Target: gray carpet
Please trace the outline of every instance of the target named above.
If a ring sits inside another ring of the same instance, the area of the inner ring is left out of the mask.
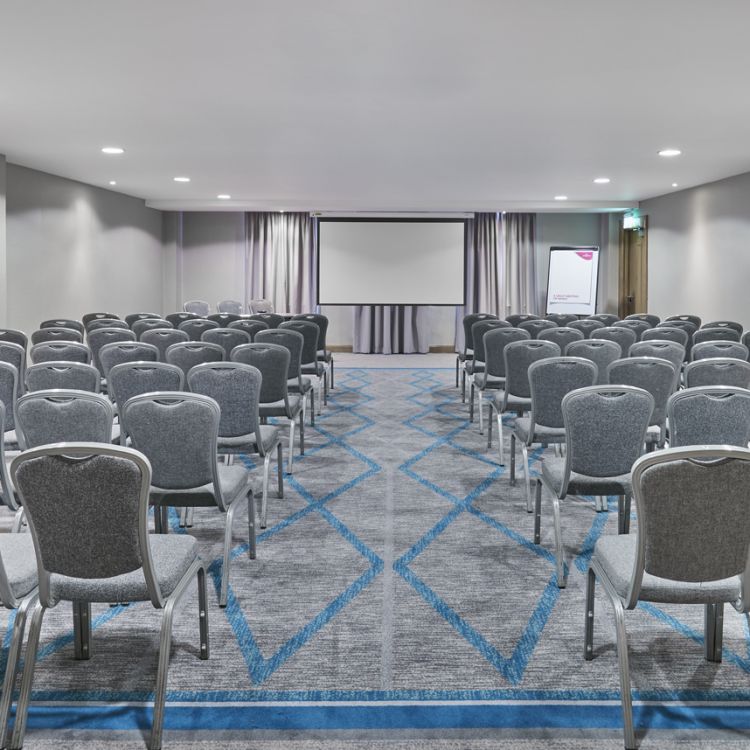
[[[211,660],[197,660],[197,602],[193,591],[177,619],[170,672],[165,745],[175,747],[352,748],[620,747],[618,727],[583,735],[572,729],[549,730],[542,715],[529,736],[509,735],[510,728],[453,738],[449,732],[397,725],[389,736],[339,737],[347,727],[336,722],[275,739],[298,700],[310,706],[358,701],[372,707],[403,700],[427,711],[444,701],[458,706],[509,701],[557,701],[580,707],[582,729],[600,705],[617,717],[618,686],[612,617],[605,598],[597,597],[594,662],[582,660],[585,569],[594,541],[601,534],[616,533],[616,511],[597,515],[590,499],[568,500],[563,508],[563,532],[570,574],[567,590],[558,591],[554,578],[551,507],[545,502],[541,548],[532,544],[533,516],[526,513],[522,481],[514,488],[460,402],[451,370],[339,370],[329,406],[308,434],[308,454],[296,462],[283,500],[270,496],[268,529],[259,537],[257,560],[247,559],[242,518],[237,521],[229,607],[218,609],[215,588],[210,593]],[[145,603],[123,607],[94,606],[93,660],[79,663],[73,659],[70,609],[62,604],[46,616],[33,696],[53,706],[71,705],[66,734],[51,735],[32,711],[27,747],[72,746],[143,747],[140,732],[118,734],[115,718],[101,719],[94,736],[75,722],[76,705],[148,701],[154,684],[160,614]],[[628,613],[633,683],[639,697],[654,701],[735,699],[748,706],[750,659],[747,618],[726,611],[723,664],[709,664],[702,659],[702,607],[646,607]],[[259,715],[257,727],[225,725],[230,734],[218,742],[169,718],[196,711],[224,710],[233,700],[249,716]],[[192,530],[218,584],[223,520],[211,510],[199,510]],[[732,746],[747,736],[689,736],[670,735],[669,745],[687,740],[685,747]],[[465,714],[455,730],[472,732],[472,714]],[[654,748],[664,735],[655,730],[645,736]]]

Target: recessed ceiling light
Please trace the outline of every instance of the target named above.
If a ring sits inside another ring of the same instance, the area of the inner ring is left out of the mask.
[[[102,153],[110,155],[116,155],[123,154],[125,150],[121,147],[113,146],[106,146],[101,149]]]
[[[674,182],[670,185],[673,187],[678,187],[678,183]]]
[[[186,176],[177,176],[172,179],[176,182],[186,183],[190,182],[190,178]]]
[[[565,195],[556,195],[558,196],[554,196],[554,200],[559,201],[564,201],[568,199],[569,198]]]
[[[223,200],[227,200],[231,199],[231,195],[227,194],[219,194],[218,196],[217,194],[217,199]]]
[[[110,180],[108,184],[113,186],[117,184],[115,180]]]
[[[610,178],[606,177],[598,177],[593,180],[594,183],[599,184],[607,184],[611,182]]]
[[[681,150],[676,148],[666,148],[658,151],[658,155],[664,157],[675,157],[681,155]]]

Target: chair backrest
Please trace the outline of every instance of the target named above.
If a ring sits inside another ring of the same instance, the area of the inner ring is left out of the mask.
[[[695,315],[685,314],[670,316],[665,319],[665,322],[669,322],[688,323],[692,325],[697,329],[701,327],[702,322],[700,317]]]
[[[168,347],[174,344],[190,341],[190,339],[186,331],[172,328],[154,328],[143,332],[140,337],[140,342],[151,344],[157,348],[159,352],[159,361],[165,361],[165,354]]]
[[[568,327],[559,327],[540,331],[537,337],[538,340],[547,340],[556,343],[560,348],[561,352],[564,352],[567,346],[574,341],[583,340],[584,336],[583,332],[577,329]]]
[[[30,392],[53,389],[60,389],[84,391],[99,393],[100,389],[101,376],[98,370],[92,365],[83,363],[59,361],[49,361],[31,365],[26,369],[25,380],[26,390]]]
[[[694,344],[690,353],[690,357],[692,361],[709,358],[733,358],[747,361],[749,356],[748,347],[735,341],[713,340]]]
[[[24,332],[13,329],[0,328],[0,343],[4,342],[13,343],[20,346],[25,350],[28,348],[28,338]]]
[[[712,328],[730,328],[736,331],[740,337],[743,333],[743,326],[741,323],[734,321],[721,320],[719,321],[714,321],[703,324],[701,328],[703,329]]]
[[[529,366],[528,373],[531,401],[531,428],[529,436],[531,439],[535,427],[539,425],[551,428],[563,428],[562,400],[570,391],[594,385],[598,376],[596,364],[587,359],[559,356],[535,361]]]
[[[31,341],[32,345],[45,342],[70,341],[79,343],[83,343],[83,334],[76,329],[56,327],[48,327],[33,332],[31,336]]]
[[[187,384],[190,391],[214,398],[220,409],[219,438],[235,438],[257,432],[260,426],[259,405],[262,375],[258,369],[250,365],[234,362],[221,362],[197,365],[190,370],[187,377]],[[258,440],[258,446],[262,451],[262,441]]]
[[[631,347],[630,352],[630,357],[657,357],[668,361],[672,363],[675,369],[676,377],[676,385],[679,381],[679,376],[681,368],[685,358],[685,351],[684,346],[676,342],[667,340],[650,340],[638,342]]]
[[[643,456],[633,468],[632,481],[638,520],[635,565],[626,603],[629,609],[636,606],[644,572],[673,581],[699,583],[717,581],[740,576],[734,604],[743,611],[747,611],[750,580],[750,516],[746,489],[750,480],[750,452],[747,447],[705,446],[672,448]]]
[[[571,322],[568,327],[573,328],[582,332],[585,338],[590,338],[593,332],[600,328],[606,327],[604,322],[590,318],[580,320]]]
[[[551,320],[538,319],[540,320],[529,320],[523,321],[518,324],[518,328],[528,331],[533,338],[537,338],[540,331],[558,327],[556,323]]]
[[[730,386],[738,388],[750,389],[750,362],[732,358],[723,358],[717,357],[697,360],[687,364],[684,369],[685,388],[693,388],[703,386]]]
[[[78,443],[45,446],[28,451],[18,456],[11,466],[12,477],[22,499],[37,555],[40,603],[45,606],[53,606],[59,596],[50,576],[55,574],[69,578],[106,579],[142,569],[149,595],[154,606],[163,606],[163,596],[153,570],[148,528],[149,492],[151,474],[148,461],[134,449],[91,443]]]
[[[595,477],[612,477],[628,474],[642,450],[654,405],[654,399],[646,390],[629,386],[596,385],[574,391],[564,397],[562,404],[566,433],[566,481],[563,489],[567,491],[567,480],[572,472]]]
[[[505,320],[513,327],[517,327],[520,323],[528,320],[532,320],[539,319],[539,316],[531,314],[527,314],[511,314],[507,316]]]
[[[128,329],[129,327],[127,323],[117,318],[97,318],[90,321],[86,326],[86,331],[87,335],[96,330],[108,328],[117,328]]]
[[[579,319],[579,316],[574,314],[556,313],[550,313],[545,316],[545,319],[553,322],[560,327],[567,327],[570,323]]]
[[[688,334],[688,341],[686,345],[686,351],[689,356],[690,349],[692,345],[693,336],[698,329],[698,326],[688,320],[670,318],[657,325],[655,329],[664,328],[680,328]]]
[[[304,343],[304,337],[299,331],[287,329],[277,328],[261,331],[256,335],[255,343],[273,343],[287,348],[290,353],[290,357],[287,378],[301,380],[302,351]]]
[[[598,385],[606,384],[607,370],[609,364],[622,357],[622,351],[619,344],[608,340],[592,338],[574,342],[570,344],[564,352],[566,356],[579,357],[589,359],[597,365],[598,371]]]
[[[167,363],[178,367],[186,377],[190,369],[199,364],[225,361],[226,353],[222,345],[205,342],[189,341],[173,344],[167,348],[164,357]]]
[[[264,313],[254,313],[248,317],[248,319],[261,321],[266,323],[270,329],[276,328],[285,320],[284,316],[273,312],[266,312]]]
[[[750,390],[728,386],[702,386],[689,388],[674,393],[670,398],[667,405],[667,413],[670,429],[670,447],[678,447],[692,445],[730,445],[747,447],[750,440]]]
[[[185,376],[181,369],[173,365],[161,362],[127,362],[114,366],[110,371],[108,381],[109,393],[116,404],[120,413],[123,405],[132,397],[146,393],[160,391],[183,391]]]
[[[91,352],[87,345],[71,342],[61,342],[57,343],[49,342],[45,342],[31,347],[29,354],[30,359],[33,364],[48,361],[56,361],[79,362],[87,364],[91,362]]]
[[[39,328],[42,329],[50,327],[57,328],[68,328],[76,330],[82,334],[85,332],[85,328],[82,322],[77,320],[61,318],[56,318],[43,321],[39,324]]]
[[[298,332],[302,335],[304,339],[301,357],[301,361],[302,365],[311,365],[317,363],[317,354],[319,350],[319,330],[316,324],[307,320],[296,320],[292,319],[283,323],[277,327],[281,330],[293,330]]]
[[[617,315],[613,314],[602,313],[599,313],[588,316],[586,319],[593,320],[602,323],[603,326],[612,326],[614,323],[619,321],[620,319]]]
[[[232,349],[236,346],[252,342],[250,334],[246,331],[235,328],[219,328],[206,330],[202,335],[201,341],[216,344],[222,347],[225,352],[224,360],[229,360]]]
[[[614,342],[620,347],[621,353],[621,357],[628,357],[631,346],[637,342],[637,334],[632,328],[612,326],[596,329],[595,336],[597,340],[606,340]]]
[[[156,313],[142,312],[134,313],[126,315],[124,319],[128,326],[132,328],[133,324],[138,320],[153,319],[162,319],[162,316]]]
[[[254,339],[255,335],[258,331],[267,329],[270,327],[264,322],[255,320],[241,319],[242,320],[235,321],[229,324],[228,329],[232,329],[245,331],[250,337],[252,342]]]
[[[210,313],[210,305],[208,302],[201,300],[192,300],[183,303],[183,311],[198,315],[202,317],[207,317]]]
[[[290,352],[288,348],[277,344],[256,342],[252,344],[246,344],[232,350],[231,361],[245,364],[255,367],[261,374],[262,378],[259,402],[263,404],[286,401],[288,397],[288,377],[290,358]]]
[[[174,327],[168,320],[161,318],[149,318],[147,319],[141,319],[133,323],[132,329],[138,340],[142,340],[142,337],[145,332],[156,329],[162,330],[167,329],[174,329]]]
[[[88,326],[91,321],[103,319],[112,320],[120,320],[119,316],[114,313],[104,312],[91,312],[83,315],[81,319],[84,329],[88,329]]]
[[[16,408],[16,425],[26,449],[54,443],[69,442],[111,443],[114,409],[112,402],[104,395],[79,390],[61,389],[50,389],[29,393],[19,398]]]
[[[202,317],[194,313],[187,312],[181,311],[183,312],[175,312],[164,316],[164,319],[170,322],[174,328],[179,328],[180,324],[188,320],[202,319],[200,318]]]
[[[195,319],[188,320],[179,324],[178,330],[184,331],[188,336],[191,341],[201,341],[202,334],[207,330],[221,327],[217,322],[201,318],[197,318]]]
[[[673,364],[665,359],[641,356],[619,359],[609,365],[607,372],[607,382],[611,385],[627,385],[643,389],[650,393],[654,400],[654,405],[650,425],[665,426],[667,401],[676,388],[678,383],[677,373]]]
[[[328,317],[322,314],[310,313],[306,313],[302,314],[293,315],[293,320],[305,320],[318,326],[319,331],[318,340],[318,351],[327,352],[327,344],[326,339],[329,322]]]
[[[270,300],[263,298],[250,300],[248,304],[249,309],[252,314],[265,313],[274,313],[274,305]]]
[[[136,336],[134,332],[128,329],[112,328],[106,328],[91,331],[88,336],[88,342],[92,355],[92,362],[103,375],[103,370],[99,356],[99,352],[104,345],[117,342],[132,342],[136,340]]]
[[[499,316],[489,313],[471,313],[464,316],[462,321],[464,332],[464,353],[472,352],[474,348],[472,333],[472,328],[475,323],[482,320],[497,320]]]
[[[497,329],[510,329],[512,328],[507,321],[502,321],[495,318],[483,318],[474,322],[471,328],[471,337],[473,353],[473,358],[475,362],[485,362],[485,357],[484,336],[490,331]]]
[[[119,364],[130,362],[155,362],[159,360],[159,349],[152,344],[141,342],[115,342],[110,344],[106,344],[98,351],[104,377],[108,378],[111,368]]]
[[[15,429],[15,405],[17,401],[20,386],[18,369],[15,366],[6,362],[0,361],[0,401],[4,406],[4,431],[9,431]]]
[[[18,507],[13,486],[10,480],[9,468],[5,456],[4,440],[0,440],[0,493],[3,495],[0,499],[4,505],[13,511],[17,511]],[[6,411],[5,406],[2,400],[0,400],[0,436],[4,433],[7,428],[5,427]],[[3,374],[0,371],[0,380]]]
[[[683,328],[674,326],[666,326],[663,324],[658,324],[657,326],[642,333],[641,342],[652,341],[671,341],[680,344],[687,353],[687,348],[690,342],[690,331]]]
[[[240,315],[244,313],[244,304],[237,300],[226,299],[218,302],[216,308],[219,313],[229,313],[237,315]]]
[[[655,327],[661,322],[661,318],[657,315],[653,314],[638,313],[625,316],[625,320],[640,320],[649,323],[650,327]]]
[[[517,341],[531,340],[530,332],[522,329],[509,326],[487,329],[482,337],[482,353],[485,363],[485,372],[491,377],[506,378],[504,349],[508,344]]]
[[[528,371],[532,363],[550,357],[559,357],[561,353],[560,348],[554,343],[549,341],[529,340],[508,343],[503,352],[505,360],[505,375],[506,379],[504,393],[519,398],[530,399],[531,395]]]
[[[623,328],[631,330],[636,335],[636,341],[640,341],[644,332],[651,329],[653,326],[648,321],[637,319],[624,319],[613,324],[613,327],[618,328]]]
[[[693,346],[703,342],[716,341],[727,341],[740,342],[741,335],[736,329],[729,327],[704,327],[693,333]]]
[[[152,485],[160,490],[174,490],[195,489],[211,483],[218,488],[217,453],[217,443],[220,419],[219,405],[212,398],[195,393],[154,392],[133,397],[122,408],[121,419],[135,449],[145,454],[152,467]]]
[[[207,316],[207,320],[212,320],[217,323],[218,323],[220,327],[227,327],[230,323],[241,319],[241,316],[237,314],[219,312],[211,315]]]
[[[10,342],[0,341],[0,362],[5,362],[15,367],[19,378],[18,386],[20,394],[24,381],[26,364],[26,349],[20,345]]]

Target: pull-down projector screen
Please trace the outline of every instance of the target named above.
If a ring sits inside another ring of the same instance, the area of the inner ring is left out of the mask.
[[[567,313],[579,315],[590,315],[596,312],[598,277],[599,247],[593,246],[578,247],[550,247],[546,313]]]
[[[464,243],[465,221],[461,219],[356,219],[320,218],[318,226],[318,303],[322,305],[464,305]]]

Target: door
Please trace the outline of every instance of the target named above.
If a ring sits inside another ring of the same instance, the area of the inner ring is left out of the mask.
[[[620,221],[620,253],[619,276],[619,307],[618,314],[622,319],[631,314],[648,312],[648,229],[648,217],[643,216],[641,229],[624,229],[622,219]]]

